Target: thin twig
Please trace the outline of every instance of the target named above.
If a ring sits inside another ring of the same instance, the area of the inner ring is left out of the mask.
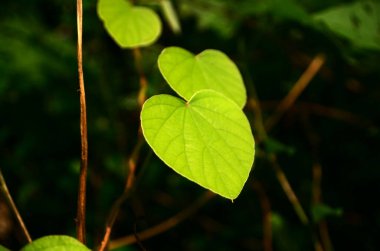
[[[312,123],[310,121],[308,116],[305,116],[304,123],[305,133],[310,143],[312,150],[314,161],[312,168],[312,207],[322,203],[322,191],[321,187],[322,177],[322,167],[318,160],[318,153],[319,137],[317,133],[313,129]],[[321,250],[333,251],[333,246],[329,234],[327,224],[325,220],[322,220],[317,223],[318,226],[321,243],[318,242]],[[316,245],[316,251],[318,248]]]
[[[361,116],[348,111],[333,107],[330,107],[316,103],[298,101],[296,105],[295,103],[289,110],[290,113],[299,112],[305,113],[306,112],[325,117],[337,120],[340,120],[350,124],[371,130],[371,129],[378,130],[374,124],[368,119]],[[278,106],[279,101],[261,101],[261,106],[264,111],[270,110]]]
[[[209,201],[212,198],[216,195],[208,191],[207,191],[196,201],[194,202],[188,207],[174,216],[157,225],[152,227],[137,234],[140,240],[145,240],[169,230],[177,225],[189,217],[193,214]],[[137,240],[135,234],[134,234],[114,240],[111,240],[110,245],[110,250],[135,243]]]
[[[139,48],[134,48],[133,51],[133,53],[135,64],[136,69],[139,75],[139,79],[140,87],[138,94],[137,100],[140,108],[141,108],[146,99],[146,93],[148,85],[145,74],[144,73],[142,65],[142,57],[141,52]]]
[[[282,188],[292,205],[297,215],[302,223],[306,225],[310,222],[304,210],[292,188],[283,170],[278,163],[275,155],[274,154],[270,154],[269,153],[268,158],[272,165],[274,169],[277,178]]]
[[[322,177],[322,167],[319,162],[315,162],[312,169],[313,171],[312,193],[312,206],[316,206],[318,204],[322,203],[321,183]],[[327,224],[325,220],[322,220],[318,222],[318,224],[319,232],[321,241],[325,250],[328,251],[332,251],[333,249],[332,243],[330,238],[328,229]]]
[[[25,238],[28,243],[32,242],[32,239],[17,208],[13,200],[9,191],[2,173],[1,168],[0,171],[0,188],[2,193],[5,198],[7,203],[14,215],[17,220],[18,224],[19,224],[23,234]]]
[[[88,150],[87,129],[87,125],[86,104],[83,71],[82,43],[82,37],[83,15],[82,0],[77,0],[77,51],[78,69],[79,81],[80,103],[80,123],[81,145],[81,161],[79,183],[78,198],[77,219],[77,239],[83,243],[86,243],[86,219],[85,215],[86,207],[86,184],[88,164]]]
[[[139,128],[138,137],[138,141],[131,155],[127,160],[128,164],[128,174],[123,194],[117,199],[113,205],[107,221],[105,233],[102,241],[98,251],[103,251],[108,245],[113,226],[119,213],[121,205],[128,199],[132,191],[135,186],[135,175],[137,162],[141,148],[144,142],[143,137],[141,133],[141,128]],[[140,108],[141,108],[146,99],[146,93],[148,85],[143,69],[142,64],[142,57],[141,52],[139,48],[134,48],[133,53],[136,70],[139,75],[139,79],[140,87],[137,99]]]
[[[267,120],[265,124],[266,131],[269,132],[274,126],[281,118],[286,111],[293,105],[296,100],[305,89],[310,82],[322,67],[325,61],[325,55],[319,54],[313,59],[309,66],[304,72],[284,99],[280,103],[277,108],[274,114],[269,118]]]
[[[128,162],[128,166],[129,170],[124,190],[122,195],[116,200],[111,209],[109,216],[107,220],[105,233],[102,240],[98,251],[104,251],[108,245],[113,226],[115,222],[120,211],[122,205],[130,196],[135,186],[135,177],[136,167],[139,155],[139,153],[144,142],[144,139],[139,135],[139,140],[135,146],[133,151],[127,162]],[[144,167],[145,165],[147,163],[144,163]]]
[[[271,251],[273,250],[272,243],[272,214],[270,202],[268,197],[263,187],[259,181],[257,181],[252,184],[253,189],[257,192],[261,206],[262,210],[263,220],[263,250],[266,251]]]
[[[274,154],[269,154],[265,156],[269,159],[269,160],[273,167],[277,178],[283,190],[287,196],[302,223],[307,224],[309,221],[303,208],[300,203],[289,182],[284,171],[283,171],[281,167],[278,163]],[[248,102],[248,106],[252,109],[255,115],[255,120],[259,122],[262,121],[261,114],[260,106],[258,101],[251,98]],[[256,131],[260,133],[259,138],[264,142],[268,137],[266,133],[265,126],[264,128],[263,124],[257,126],[262,129]]]

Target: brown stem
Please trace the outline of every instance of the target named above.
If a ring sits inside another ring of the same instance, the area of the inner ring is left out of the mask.
[[[291,186],[284,172],[280,166],[277,162],[275,154],[270,154],[267,156],[270,161],[274,169],[277,179],[292,205],[296,213],[300,219],[302,223],[306,224],[309,222],[308,218]],[[264,126],[262,122],[263,122],[262,115],[259,103],[256,96],[248,101],[249,108],[251,108],[254,113],[255,117],[255,121],[258,123],[257,128],[258,135],[260,140],[265,141],[268,137]]]
[[[309,220],[302,206],[299,201],[290,184],[284,172],[278,163],[276,158],[274,154],[270,154],[268,157],[275,171],[276,176],[282,188],[292,205],[297,215],[303,224],[307,225],[309,222]]]
[[[133,50],[133,54],[135,62],[135,66],[137,71],[139,75],[139,79],[140,87],[137,99],[140,108],[141,108],[146,99],[146,93],[148,85],[145,74],[144,73],[142,65],[142,57],[141,52],[139,48],[134,48]]]
[[[208,191],[207,190],[199,199],[194,202],[188,207],[174,216],[155,226],[136,234],[137,235],[141,241],[152,237],[162,233],[174,227],[189,217],[193,214],[209,201],[212,198],[216,195]],[[134,234],[111,241],[110,244],[110,250],[118,248],[122,246],[128,245],[138,242],[135,234]]]
[[[80,103],[80,123],[81,145],[81,161],[79,183],[78,197],[77,218],[77,236],[78,240],[85,244],[86,242],[86,227],[85,229],[86,221],[85,217],[86,205],[86,184],[88,164],[88,152],[87,129],[87,125],[86,104],[83,71],[82,43],[83,10],[82,5],[82,0],[77,0],[77,51],[78,69],[79,81]]]
[[[19,224],[23,234],[25,238],[28,243],[32,242],[32,239],[17,208],[13,200],[9,191],[2,173],[1,168],[0,171],[0,188],[2,193],[5,198],[7,203],[14,215],[17,220],[18,224]]]
[[[325,61],[325,55],[318,54],[312,61],[309,66],[301,76],[287,95],[281,102],[278,106],[275,112],[271,117],[266,120],[265,127],[267,132],[270,131],[281,118],[286,111],[293,105],[296,100],[305,89],[310,82],[318,72],[321,68]]]
[[[135,185],[135,180],[136,164],[138,159],[139,153],[144,142],[143,138],[139,135],[139,140],[136,145],[128,161],[128,166],[129,170],[124,191],[122,195],[116,200],[111,209],[109,216],[107,220],[105,233],[102,241],[98,250],[99,251],[104,251],[108,245],[113,226],[119,213],[122,204],[128,199],[132,192]]]
[[[272,243],[272,214],[270,202],[268,197],[264,189],[259,181],[257,181],[252,185],[253,189],[257,192],[262,210],[263,218],[263,247],[264,251],[271,251],[273,250]]]
[[[303,119],[306,136],[310,143],[312,150],[314,161],[312,168],[312,199],[311,203],[313,207],[321,203],[322,203],[322,191],[321,187],[322,177],[322,167],[318,160],[318,148],[319,138],[318,134],[314,131],[311,123],[308,116],[305,116],[304,121]],[[333,246],[330,238],[328,229],[327,224],[325,220],[322,220],[317,223],[321,240],[321,244],[318,243],[321,248],[327,251],[333,251]]]
[[[321,116],[329,118],[343,121],[347,123],[371,130],[371,129],[378,130],[374,124],[369,120],[359,115],[340,109],[332,107],[325,106],[320,104],[300,101],[299,101],[290,108],[290,112],[295,113],[295,112],[300,113],[310,113]],[[278,106],[279,102],[274,100],[270,101],[261,101],[261,106],[264,111],[270,110]],[[251,105],[248,106],[253,109]]]

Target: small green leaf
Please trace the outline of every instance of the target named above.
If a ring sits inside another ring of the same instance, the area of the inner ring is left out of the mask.
[[[264,141],[265,151],[268,153],[285,153],[289,155],[293,155],[295,153],[295,149],[293,147],[286,145],[279,141],[273,138],[269,137]]]
[[[246,100],[246,90],[240,72],[234,63],[222,52],[215,50],[208,49],[195,56],[186,50],[178,47],[170,47],[163,50],[158,59],[159,68],[162,74],[170,86],[182,97],[187,101],[198,91],[205,89],[211,89],[223,94],[237,103],[240,108],[244,107]]]
[[[157,14],[150,9],[145,7],[138,7],[132,6],[127,0],[99,0],[97,8],[99,17],[104,21],[105,28],[114,40],[123,48],[133,48],[143,46],[148,46],[157,40],[161,32],[161,22]]]
[[[171,1],[169,0],[161,0],[160,3],[163,13],[164,16],[169,26],[174,33],[177,34],[181,33],[181,25],[179,21],[178,16],[175,10]]]
[[[63,236],[53,235],[51,236],[46,236],[38,239],[27,245],[20,250],[22,251],[91,251],[87,247],[77,240],[69,236]]]
[[[318,204],[312,207],[312,212],[313,220],[316,222],[318,222],[325,218],[329,216],[333,216],[338,217],[342,215],[343,211],[341,208],[333,208],[325,204]]]
[[[210,90],[198,91],[188,102],[169,95],[161,95],[153,96],[144,103],[141,114],[142,128],[145,139],[159,157],[170,167],[178,173],[192,181],[226,198],[233,199],[239,195],[249,175],[254,159],[254,141],[248,120],[242,111],[234,102],[217,92]]]

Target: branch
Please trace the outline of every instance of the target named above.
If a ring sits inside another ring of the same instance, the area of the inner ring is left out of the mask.
[[[19,225],[20,225],[22,232],[25,238],[28,243],[32,242],[32,240],[19,212],[11,196],[9,191],[2,173],[1,168],[0,171],[0,188],[2,193],[5,198],[7,203],[14,215],[17,220]]]
[[[133,53],[135,64],[136,69],[139,75],[139,79],[140,87],[138,94],[137,100],[140,108],[141,109],[144,102],[145,102],[146,98],[146,93],[148,85],[148,83],[145,76],[142,65],[142,57],[141,52],[139,48],[134,48],[133,51]]]
[[[104,251],[108,245],[113,226],[119,213],[120,209],[122,205],[130,196],[134,189],[136,185],[135,178],[136,167],[140,151],[143,144],[144,140],[141,134],[139,132],[139,140],[135,146],[133,151],[131,155],[128,160],[128,166],[129,170],[125,186],[123,193],[115,202],[112,207],[109,215],[107,220],[105,233],[100,245],[98,251]],[[142,169],[148,164],[145,162]]]
[[[88,152],[87,129],[87,125],[86,104],[83,71],[82,46],[82,31],[83,15],[82,0],[77,0],[77,52],[78,70],[79,80],[80,102],[80,123],[81,145],[81,161],[79,183],[78,197],[77,218],[77,237],[81,242],[85,244],[86,240],[86,231],[85,227],[86,223],[85,215],[86,207],[86,184],[88,164]]]
[[[169,230],[177,225],[189,217],[193,214],[209,201],[212,198],[216,195],[208,191],[207,190],[198,200],[194,202],[188,207],[174,216],[157,225],[153,227],[136,234],[130,235],[114,240],[110,242],[110,250],[135,243],[139,241],[145,240]],[[138,236],[138,239],[135,237]]]
[[[272,243],[272,216],[271,205],[268,197],[263,187],[259,181],[254,182],[252,185],[253,190],[255,190],[259,198],[260,204],[262,209],[263,221],[263,250],[266,251],[271,251],[273,250]]]
[[[304,210],[292,188],[283,170],[278,163],[275,155],[274,154],[270,154],[269,153],[268,158],[272,165],[274,169],[277,178],[282,188],[292,205],[297,215],[302,223],[306,225],[310,222]]]
[[[325,56],[319,53],[312,61],[309,66],[301,76],[287,95],[281,102],[278,106],[275,112],[271,117],[266,120],[265,127],[267,132],[271,130],[274,126],[281,118],[286,111],[293,105],[296,100],[305,89],[324,64],[325,60]]]

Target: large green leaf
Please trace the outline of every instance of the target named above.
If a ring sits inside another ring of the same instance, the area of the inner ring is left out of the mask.
[[[355,45],[362,48],[380,50],[380,3],[364,2],[366,3],[356,2],[354,3],[331,8],[314,15],[315,19],[323,22],[334,32],[350,40]]]
[[[27,245],[23,248],[22,247],[21,251],[91,251],[87,247],[80,242],[78,240],[68,236],[63,236],[53,235],[51,236],[46,236],[38,239]]]
[[[161,22],[157,14],[148,8],[144,7],[137,7],[133,6],[126,0],[99,0],[97,8],[99,17],[103,20],[106,29],[114,40],[123,48],[131,48],[150,45],[157,40],[161,32]]]
[[[141,117],[143,133],[148,143],[159,157],[170,167],[183,176],[216,193],[230,199],[236,198],[241,191],[249,175],[254,159],[254,141],[248,120],[240,108],[232,101],[220,93],[210,90],[204,90],[197,93],[187,102],[169,95],[160,95],[154,96],[147,100],[143,106]]]
[[[222,52],[215,50],[208,49],[195,56],[186,50],[176,47],[168,47],[162,51],[158,59],[159,68],[162,74],[170,86],[182,97],[187,101],[198,91],[205,89],[211,89],[222,93],[237,103],[239,107],[243,107],[246,102],[246,90],[240,72],[234,63]]]
[[[10,251],[10,250],[1,245],[0,246],[0,251]]]

